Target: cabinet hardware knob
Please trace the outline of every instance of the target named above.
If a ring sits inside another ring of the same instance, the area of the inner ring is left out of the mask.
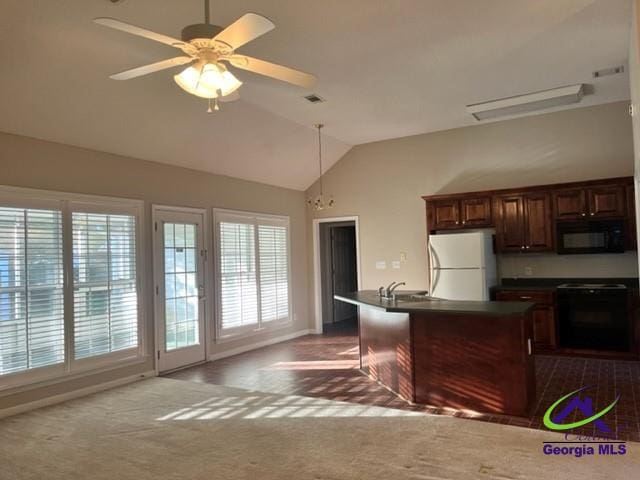
[[[462,224],[466,224],[466,221],[462,221]]]
[[[524,247],[527,249],[528,249],[531,247],[529,246]]]
[[[590,216],[594,216],[594,215],[593,211],[591,214],[590,212]]]
[[[455,224],[458,225],[459,223],[459,221],[456,221]]]
[[[582,216],[586,216],[586,213],[582,213]]]
[[[521,246],[521,249],[524,250],[525,248],[525,246]]]
[[[532,298],[533,297],[527,296],[520,296],[520,299],[523,300],[528,300]]]

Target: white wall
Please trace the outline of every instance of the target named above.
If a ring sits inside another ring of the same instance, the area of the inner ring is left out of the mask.
[[[425,206],[420,196],[427,195],[548,184],[633,175],[633,148],[631,124],[627,101],[570,110],[356,146],[326,173],[324,191],[334,196],[337,205],[332,209],[313,213],[316,217],[359,215],[360,221],[362,288],[372,289],[395,280],[407,282],[407,288],[418,289],[427,286],[426,232]],[[533,267],[536,276],[599,276],[632,276],[637,275],[637,264],[635,252],[616,257],[604,256],[590,264],[579,258],[561,258],[538,255],[527,256],[526,263]],[[398,260],[401,252],[407,253],[407,261],[399,269],[375,270],[376,260]],[[513,273],[523,269],[520,260],[506,259],[503,270]],[[318,188],[317,182],[308,190],[307,195],[315,193]],[[311,218],[307,224],[310,233]]]

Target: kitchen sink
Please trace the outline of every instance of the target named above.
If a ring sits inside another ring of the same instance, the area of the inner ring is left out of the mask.
[[[427,295],[428,292],[421,292],[406,294],[395,294],[392,300],[398,302],[402,303],[409,302],[423,302],[432,300],[436,299]]]

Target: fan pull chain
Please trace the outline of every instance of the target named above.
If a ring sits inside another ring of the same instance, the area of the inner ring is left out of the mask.
[[[213,108],[212,105],[212,100],[210,97],[208,100],[208,106],[207,113],[213,113],[213,111],[219,111],[220,109],[217,97],[213,99]]]

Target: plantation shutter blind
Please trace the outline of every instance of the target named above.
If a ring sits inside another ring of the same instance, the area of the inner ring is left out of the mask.
[[[17,208],[0,208],[0,374],[13,373],[64,362],[64,307],[62,217],[61,211]]]
[[[138,347],[138,318],[135,217],[131,215],[121,215],[94,213],[72,212],[73,232],[74,321],[74,355],[76,359],[81,359],[128,349]]]
[[[219,300],[218,311],[220,329],[223,333],[236,330],[255,329],[277,320],[290,320],[289,296],[288,219],[284,217],[264,218],[251,214],[223,212],[215,212],[218,256],[217,280]]]
[[[286,225],[278,224],[258,224],[258,234],[260,287],[261,317],[262,322],[267,322],[288,319],[289,315],[289,280],[288,251],[288,229]]]
[[[221,323],[222,329],[229,329],[258,324],[258,300],[255,249],[255,228],[253,224],[247,223],[241,218],[229,217],[219,223],[220,271]]]

